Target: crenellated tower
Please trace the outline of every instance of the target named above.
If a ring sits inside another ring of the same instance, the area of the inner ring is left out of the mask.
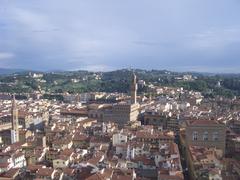
[[[15,95],[13,95],[12,101],[11,116],[12,125],[11,134],[11,141],[12,143],[19,142],[19,129],[18,114],[18,110],[16,102]]]
[[[132,78],[130,92],[131,90],[131,104],[136,104],[137,102],[137,79],[135,73],[133,73]]]

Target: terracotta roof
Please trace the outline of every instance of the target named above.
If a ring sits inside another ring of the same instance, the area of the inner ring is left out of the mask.
[[[15,157],[13,158],[18,158],[22,156],[24,156],[26,155],[22,152],[18,152],[20,151],[16,152],[15,152],[13,156]]]
[[[66,156],[71,156],[74,151],[73,149],[65,149],[59,154]]]
[[[14,179],[19,173],[19,168],[13,168],[9,170],[1,175],[1,177],[9,178]]]
[[[69,168],[64,168],[63,170],[64,174],[68,175],[69,176],[73,176],[75,172],[75,169]]]
[[[9,165],[9,163],[0,163],[0,168],[7,168]]]
[[[99,154],[97,154],[90,159],[89,158],[88,163],[95,165],[99,162],[101,162],[99,161],[103,158],[103,154],[99,152]]]
[[[149,139],[166,139],[170,138],[170,139],[174,138],[174,136],[166,133],[160,132],[154,132],[154,133],[143,131],[139,131],[136,133],[136,137],[138,138]]]
[[[133,177],[133,171],[131,170],[123,170],[118,169],[114,170],[113,174],[112,179],[117,180],[131,180],[133,179],[132,175]]]
[[[25,143],[20,142],[16,142],[16,143],[10,145],[11,150],[14,150],[21,149],[21,146]]]
[[[29,114],[25,111],[21,111],[21,109],[18,113],[18,117],[20,118],[24,118]]]
[[[155,166],[155,161],[154,160],[149,158],[145,156],[138,156],[133,159],[131,160],[134,162],[139,163],[137,162],[142,162],[144,165]]]
[[[118,175],[114,174],[112,179],[117,180],[131,180],[134,178],[132,176],[124,175]]]
[[[189,123],[187,124],[191,125],[202,126],[202,125],[205,126],[212,126],[220,124],[216,121],[214,120],[191,120],[187,122]]]
[[[183,175],[178,175],[180,176],[177,175],[173,176],[162,174],[160,174],[159,177],[160,179],[169,180],[184,180],[184,179]]]
[[[87,180],[105,180],[106,179],[104,175],[99,173],[97,173],[92,175],[89,177],[85,179]]]
[[[91,176],[92,175],[91,171],[92,173],[93,167],[89,166],[86,167],[82,167],[80,171],[80,172],[77,173],[78,180],[79,179],[85,179]]]
[[[43,176],[51,176],[54,171],[54,169],[50,168],[41,168],[37,171],[36,175]]]
[[[39,169],[43,167],[42,165],[29,165],[27,166],[27,170],[29,170],[31,172],[35,172]]]
[[[83,134],[76,133],[75,135],[74,133],[73,141],[86,141],[88,138],[88,136]]]
[[[61,155],[59,155],[55,158],[58,159],[66,161],[69,159],[69,156]]]

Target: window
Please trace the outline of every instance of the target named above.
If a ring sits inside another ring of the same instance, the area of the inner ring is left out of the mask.
[[[203,139],[204,141],[208,141],[208,132],[205,131],[203,134]]]
[[[217,136],[219,136],[218,132],[214,132],[213,135],[213,140],[216,141],[217,141],[219,137]]]
[[[193,141],[197,141],[198,137],[198,132],[194,131],[196,132],[193,132],[193,138],[192,136],[193,140]]]

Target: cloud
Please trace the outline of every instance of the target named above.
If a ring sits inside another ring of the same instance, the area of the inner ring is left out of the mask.
[[[14,58],[14,54],[12,53],[4,52],[0,52],[0,60],[2,60]]]
[[[99,72],[99,71],[103,72],[106,71],[110,71],[114,69],[113,67],[107,66],[103,64],[98,64],[94,65],[87,65],[82,67],[81,69],[86,70],[86,69],[90,71]],[[76,69],[71,69],[73,70],[77,70],[80,68]]]
[[[15,17],[14,16],[15,21],[19,23],[19,24],[24,26],[28,28],[30,28],[30,30],[35,30],[44,29],[47,28],[48,30],[50,26],[51,28],[51,23],[49,21],[48,17],[42,13],[37,13],[31,10],[18,8],[13,8],[12,11],[14,13]]]
[[[208,49],[206,50],[218,49],[220,50],[231,44],[240,42],[240,27],[228,27],[226,28],[221,28],[219,29],[215,28],[211,28],[206,31],[197,33],[192,35],[188,36],[190,39],[188,47],[195,49]]]
[[[96,70],[100,69],[104,70],[128,67],[163,69],[167,69],[176,68],[181,70],[181,67],[208,67],[214,71],[217,63],[225,68],[227,63],[231,66],[238,66],[240,55],[239,51],[240,43],[240,18],[239,3],[236,1],[230,1],[226,2],[217,0],[208,1],[206,0],[194,2],[183,0],[181,2],[174,0],[170,2],[166,1],[153,0],[150,2],[146,0],[138,1],[139,0],[113,2],[106,0],[99,1],[95,0],[91,1],[73,0],[71,2],[65,1],[52,0],[32,1],[22,0],[20,1],[5,1],[1,5],[5,10],[0,13],[0,51],[5,52],[12,52],[14,56],[11,57],[11,61],[4,61],[5,64],[12,67],[20,67],[26,69],[37,69],[41,70],[50,69],[80,69],[85,68],[91,70]]]
[[[218,65],[216,65],[214,69],[212,67],[206,66],[178,66],[178,68],[173,68],[170,70],[177,71],[187,71],[192,72],[190,71],[196,72],[213,73],[239,73],[240,66],[232,67],[222,67]]]

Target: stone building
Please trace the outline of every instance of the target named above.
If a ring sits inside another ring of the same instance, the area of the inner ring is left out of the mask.
[[[225,155],[226,131],[225,124],[221,124],[216,121],[212,120],[193,120],[191,121],[187,121],[186,134],[186,141],[189,147],[190,146],[200,146],[209,148],[214,147],[222,150]]]
[[[116,123],[121,127],[126,124],[133,123],[137,122],[137,120],[139,113],[139,105],[137,102],[137,89],[136,76],[134,73],[130,90],[131,92],[131,102],[121,102],[114,104],[110,105],[112,106],[106,105],[94,105],[95,107],[90,108],[88,114],[90,118],[95,118],[103,122],[112,122]]]

